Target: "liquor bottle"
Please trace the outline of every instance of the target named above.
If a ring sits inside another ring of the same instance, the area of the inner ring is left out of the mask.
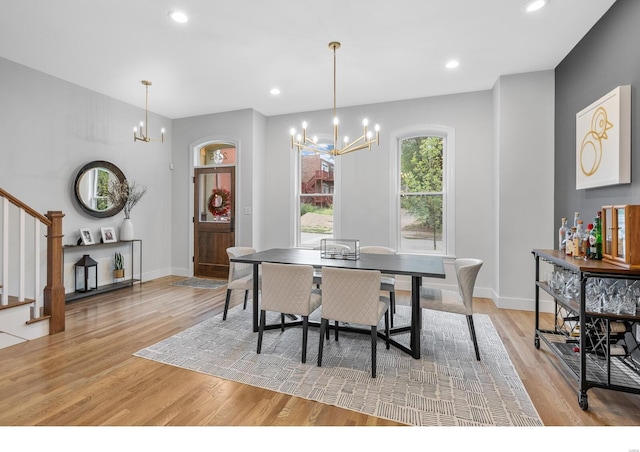
[[[572,228],[573,248],[572,253],[573,251],[573,257],[578,258],[584,258],[583,251],[583,243],[585,239],[583,224],[583,220],[577,219],[577,226],[574,232],[574,228]]]
[[[591,241],[592,235],[594,239],[594,252],[595,250],[595,233],[593,229],[593,224],[589,223],[587,226],[587,230],[585,233],[585,239],[583,242],[584,250],[584,254],[586,259],[592,259],[592,252]]]
[[[564,252],[566,249],[566,236],[569,229],[567,225],[567,218],[562,218],[562,221],[560,229],[559,227],[558,240],[558,248],[559,250]]]
[[[573,250],[574,242],[573,237],[575,233],[577,228],[575,227],[571,227],[567,233],[565,243],[566,244],[565,248],[565,252],[567,256],[572,256],[573,254]]]
[[[573,227],[576,227],[577,229],[579,218],[579,212],[575,212],[574,214]]]
[[[594,226],[596,238],[596,245],[595,256],[594,258],[598,260],[602,260],[602,233],[601,212],[597,212],[597,216],[594,220]]]
[[[587,259],[595,259],[596,251],[596,234],[593,223],[589,223],[587,227],[588,233],[588,246]]]

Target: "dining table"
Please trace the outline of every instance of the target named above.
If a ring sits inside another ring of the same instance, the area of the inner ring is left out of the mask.
[[[271,263],[309,265],[319,269],[326,267],[367,270],[377,270],[384,274],[411,276],[411,313],[409,325],[400,325],[390,329],[390,336],[409,331],[410,335],[409,347],[391,338],[390,343],[416,359],[420,359],[420,337],[421,323],[420,290],[422,283],[422,278],[445,278],[444,262],[442,256],[409,254],[378,254],[360,253],[357,259],[343,259],[322,257],[320,250],[314,250],[298,248],[273,248],[254,253],[231,258],[231,262],[253,264],[253,331],[258,332],[259,294],[259,287],[260,263]]]

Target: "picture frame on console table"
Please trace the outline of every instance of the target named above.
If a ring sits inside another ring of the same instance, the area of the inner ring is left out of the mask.
[[[114,227],[102,227],[101,230],[101,234],[103,243],[113,243],[117,242],[116,232],[115,231]]]
[[[95,244],[95,242],[92,234],[90,229],[86,228],[80,228],[80,233],[83,245],[91,245]]]

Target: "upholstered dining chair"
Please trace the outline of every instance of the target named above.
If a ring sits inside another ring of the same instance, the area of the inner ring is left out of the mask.
[[[262,283],[259,330],[257,346],[257,354],[261,353],[263,335],[266,321],[266,311],[281,312],[281,330],[284,331],[285,323],[285,314],[298,315],[302,317],[303,326],[302,337],[302,363],[306,362],[307,341],[308,333],[308,318],[321,304],[320,292],[313,289],[313,267],[309,265],[263,263],[261,279]]]
[[[483,263],[481,259],[467,258],[456,258],[454,264],[458,287],[458,291],[448,290],[425,286],[421,287],[420,300],[420,308],[466,315],[468,325],[470,334],[474,347],[477,361],[480,361],[480,355],[473,320],[473,292],[477,275]]]
[[[322,366],[322,359],[325,337],[329,337],[329,320],[335,321],[335,340],[338,341],[338,330],[339,322],[344,322],[352,324],[370,326],[371,330],[371,366],[372,378],[376,377],[377,363],[376,359],[377,343],[377,326],[381,319],[385,317],[385,338],[386,348],[389,349],[389,298],[380,295],[381,272],[377,271],[322,267],[322,297],[321,320],[319,343],[318,366]]]
[[[382,274],[381,279],[381,290],[389,293],[390,305],[390,324],[393,329],[393,315],[396,311],[395,300],[395,275],[386,274]],[[360,246],[360,253],[364,254],[368,253],[373,254],[395,254],[396,252],[391,248],[383,246]]]
[[[231,297],[232,290],[244,290],[244,298],[243,309],[246,309],[248,292],[253,289],[253,264],[238,263],[229,261],[229,270],[227,288],[223,316],[223,320],[226,320]],[[229,247],[226,251],[229,259],[255,253],[256,249],[249,247]],[[260,279],[259,286],[260,288]]]

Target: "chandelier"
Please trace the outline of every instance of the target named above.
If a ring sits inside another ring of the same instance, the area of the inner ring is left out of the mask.
[[[325,147],[318,144],[318,140],[317,136],[310,138],[307,135],[307,122],[302,122],[302,134],[296,133],[295,129],[290,129],[291,137],[291,144],[292,148],[296,147],[299,151],[306,150],[314,152],[318,154],[341,155],[362,149],[368,148],[370,150],[372,144],[379,144],[379,125],[375,124],[375,138],[372,131],[368,129],[368,119],[363,119],[363,135],[356,139],[350,142],[347,136],[342,139],[343,147],[339,149],[339,133],[338,129],[339,121],[336,114],[336,51],[342,45],[338,42],[329,42],[329,48],[333,50],[333,122],[334,126],[333,135],[333,149],[329,150]]]
[[[157,141],[164,142],[164,136],[165,130],[163,127],[161,130],[161,139],[151,139],[148,134],[148,87],[152,85],[152,82],[145,80],[140,81],[145,87],[146,92],[145,111],[145,121],[140,121],[140,128],[136,127],[133,128],[134,136],[134,142],[139,140],[145,142]]]

